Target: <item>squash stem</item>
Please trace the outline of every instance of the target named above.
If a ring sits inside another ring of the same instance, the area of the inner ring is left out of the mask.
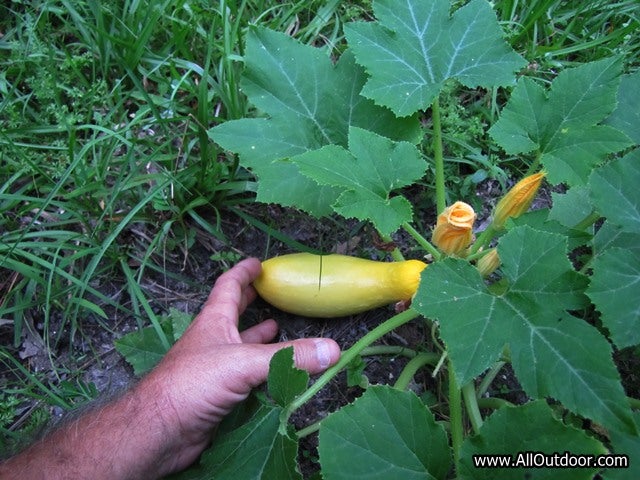
[[[281,427],[286,424],[292,413],[306,403],[337,375],[340,371],[349,365],[365,348],[391,331],[419,316],[417,312],[410,308],[390,318],[372,330],[362,337],[352,346],[347,350],[343,352],[339,361],[333,366],[328,369],[308,388],[299,396],[294,399],[283,411],[281,415]]]
[[[446,205],[445,180],[444,169],[444,162],[442,136],[442,132],[440,114],[439,97],[436,96],[432,104],[432,111],[433,133],[432,145],[434,154],[435,172],[435,181],[436,199],[437,213],[439,214],[445,209]]]
[[[393,387],[403,391],[407,389],[411,381],[420,368],[426,365],[436,365],[441,355],[431,352],[423,352],[411,359],[404,368]]]
[[[436,362],[438,355],[431,353],[419,353],[412,349],[400,346],[384,345],[375,345],[364,348],[360,353],[361,356],[388,355],[407,357],[414,360],[413,364],[418,368],[414,368],[411,377],[424,364],[434,363],[434,356]],[[323,418],[311,424],[296,431],[295,434],[298,439],[303,438],[318,431]],[[404,373],[412,362],[410,361],[405,368],[399,377],[394,387],[399,389],[398,385]],[[420,357],[428,358],[432,361],[416,361]]]
[[[491,368],[483,378],[477,390],[476,394],[477,398],[481,398],[485,394],[499,372],[506,363],[507,362],[501,361],[497,361]]]
[[[411,225],[407,221],[401,226],[416,242],[436,260],[440,259],[441,254],[437,248],[433,245]]]
[[[508,406],[515,406],[513,403],[501,398],[493,397],[488,397],[484,398],[478,398],[478,404],[479,408],[488,409],[493,409],[493,410]]]
[[[479,408],[475,388],[473,381],[471,381],[462,388],[462,395],[464,400],[466,411],[468,415],[475,434],[479,433],[483,423],[483,420]]]
[[[360,354],[362,356],[386,355],[405,356],[403,357],[414,358],[419,354],[415,350],[405,347],[401,346],[387,345],[373,345],[375,346],[370,346],[363,349]]]
[[[448,371],[449,383],[449,397],[450,419],[451,439],[454,461],[454,467],[457,471],[459,463],[459,457],[464,435],[461,400],[461,391],[458,387],[452,363],[449,361]]]
[[[493,228],[493,224],[490,224],[478,237],[470,249],[469,256],[473,256],[475,254],[483,247],[489,244],[496,234],[496,230]]]
[[[395,247],[389,252],[394,261],[401,261],[405,260],[403,255],[398,247]],[[382,241],[388,244],[395,244],[395,243],[391,236],[381,234],[378,230],[378,233]]]

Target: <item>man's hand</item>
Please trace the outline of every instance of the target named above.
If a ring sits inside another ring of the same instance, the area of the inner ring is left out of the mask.
[[[238,317],[256,296],[251,284],[260,272],[260,261],[247,258],[219,277],[201,312],[155,369],[119,399],[86,414],[57,430],[22,453],[0,465],[0,478],[5,479],[124,479],[157,478],[182,469],[192,463],[207,445],[220,421],[238,403],[245,399],[252,389],[266,380],[271,356],[282,347],[293,346],[296,366],[312,373],[318,373],[336,362],[340,355],[339,346],[331,339],[302,339],[276,344],[266,344],[277,334],[277,324],[271,319],[242,332],[238,332]]]
[[[278,327],[275,321],[267,320],[240,333],[238,329],[239,316],[256,295],[251,283],[260,272],[260,262],[255,259],[246,259],[218,278],[201,312],[153,372],[141,383],[140,388],[161,389],[171,408],[162,413],[165,421],[172,428],[178,428],[181,439],[181,455],[173,457],[177,464],[168,468],[172,470],[184,468],[191,463],[210,441],[212,432],[225,415],[229,413],[235,405],[245,399],[252,389],[265,381],[268,374],[270,358],[279,350],[288,346],[293,346],[296,366],[312,373],[319,373],[336,362],[340,355],[340,348],[332,339],[302,339],[276,344],[266,344],[276,336]]]

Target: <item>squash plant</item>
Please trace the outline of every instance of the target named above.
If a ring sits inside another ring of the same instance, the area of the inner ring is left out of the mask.
[[[385,240],[404,229],[431,260],[409,308],[380,324],[343,353],[341,361],[309,385],[309,376],[293,367],[290,350],[274,356],[268,383],[270,397],[233,415],[195,469],[185,474],[189,478],[302,478],[296,463],[299,437],[319,429],[319,462],[324,479],[565,478],[637,478],[640,472],[639,400],[626,396],[614,359],[613,352],[640,344],[640,192],[640,123],[637,93],[640,89],[640,74],[623,74],[623,58],[614,56],[563,70],[548,84],[521,73],[528,63],[507,44],[489,2],[473,0],[451,13],[448,0],[375,0],[375,21],[345,24],[346,49],[334,63],[328,50],[301,44],[285,34],[254,26],[247,32],[242,89],[258,112],[256,117],[228,121],[211,129],[210,138],[237,156],[259,178],[257,200],[299,208],[316,217],[335,214],[370,222]],[[469,248],[449,254],[430,241],[432,231],[421,231],[414,223],[414,208],[401,190],[423,179],[428,165],[417,146],[423,137],[419,116],[424,111],[431,116],[437,211],[447,211],[446,184],[438,97],[444,83],[451,79],[471,88],[504,89],[509,98],[489,132],[497,148],[529,160],[529,175],[542,171],[551,185],[565,185],[564,193],[554,193],[552,208],[504,217],[478,233]],[[408,321],[428,322],[443,344],[440,352],[416,352],[395,386],[370,386],[360,398],[301,432],[294,432],[288,418],[376,340]],[[428,367],[447,378],[449,416],[436,418],[422,400],[406,388],[417,370]],[[524,452],[628,455],[629,468],[549,464],[543,469],[525,461]],[[509,363],[530,402],[520,405],[486,396],[488,384]],[[479,455],[511,455],[516,467],[493,469],[478,467]],[[481,267],[500,265],[488,278]],[[490,251],[493,261],[480,262]],[[397,249],[392,259],[404,260]]]

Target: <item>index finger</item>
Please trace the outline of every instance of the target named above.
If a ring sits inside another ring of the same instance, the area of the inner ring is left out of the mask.
[[[205,303],[205,307],[209,305],[216,305],[217,308],[231,306],[235,309],[242,304],[247,305],[243,300],[243,296],[251,289],[247,289],[257,277],[261,270],[261,265],[260,261],[254,258],[248,258],[238,263],[229,270],[221,275],[216,281]]]

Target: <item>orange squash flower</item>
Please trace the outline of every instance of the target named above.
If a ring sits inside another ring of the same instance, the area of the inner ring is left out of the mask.
[[[461,201],[457,201],[452,205],[448,207],[438,216],[437,223],[432,236],[432,242],[443,252],[449,255],[460,255],[471,243],[473,239],[473,225],[476,218],[476,214],[471,206]]]
[[[511,189],[498,203],[495,208],[493,218],[493,227],[497,230],[503,229],[505,223],[508,218],[515,218],[521,215],[527,211],[536,195],[541,184],[547,173],[543,171],[538,173],[525,177],[516,184]]]

